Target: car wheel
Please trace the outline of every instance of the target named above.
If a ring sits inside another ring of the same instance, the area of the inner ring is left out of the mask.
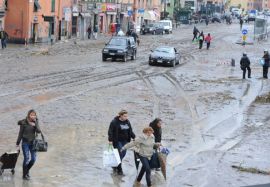
[[[105,55],[102,55],[102,60],[104,61],[108,60],[107,59]]]
[[[131,57],[132,60],[136,60],[136,51],[134,51],[132,56]]]
[[[171,63],[171,67],[175,67],[176,65],[176,60],[175,60]]]
[[[149,65],[152,66],[154,65],[149,59]]]
[[[123,62],[127,62],[127,56],[126,53],[123,57]]]

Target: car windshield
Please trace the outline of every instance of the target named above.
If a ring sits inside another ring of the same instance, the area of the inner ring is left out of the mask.
[[[155,51],[155,52],[168,53],[173,53],[173,49],[172,48],[164,47],[159,47],[161,48],[157,48]]]
[[[148,27],[153,27],[155,25],[153,24],[149,24]]]
[[[126,40],[122,38],[112,38],[109,43],[110,45],[121,46],[125,46],[126,44]]]
[[[165,26],[169,26],[169,22],[159,22]]]

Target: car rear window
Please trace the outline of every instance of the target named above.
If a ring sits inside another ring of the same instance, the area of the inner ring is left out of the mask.
[[[125,46],[126,44],[126,39],[122,38],[112,38],[109,43],[111,45],[121,46]]]

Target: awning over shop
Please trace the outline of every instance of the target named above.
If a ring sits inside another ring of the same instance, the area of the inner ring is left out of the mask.
[[[156,17],[153,11],[145,11],[143,15],[143,18],[146,20],[152,20],[152,21],[156,20]]]
[[[73,16],[76,17],[80,16],[79,15],[79,13],[75,12],[73,12]]]
[[[34,3],[34,5],[37,10],[40,9],[41,9],[41,7],[38,0],[35,0]]]
[[[4,11],[0,10],[0,18],[4,17],[5,15],[5,11],[3,10]]]
[[[107,15],[116,15],[118,13],[114,12],[107,12]]]
[[[91,14],[88,12],[84,12],[86,13],[80,13],[80,16],[85,17],[91,17]]]

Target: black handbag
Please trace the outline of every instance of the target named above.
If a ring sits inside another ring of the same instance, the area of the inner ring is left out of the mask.
[[[33,142],[33,150],[39,152],[47,152],[48,147],[48,143],[46,142],[42,133],[41,131],[41,135],[42,139],[38,139],[38,134],[36,137]]]

